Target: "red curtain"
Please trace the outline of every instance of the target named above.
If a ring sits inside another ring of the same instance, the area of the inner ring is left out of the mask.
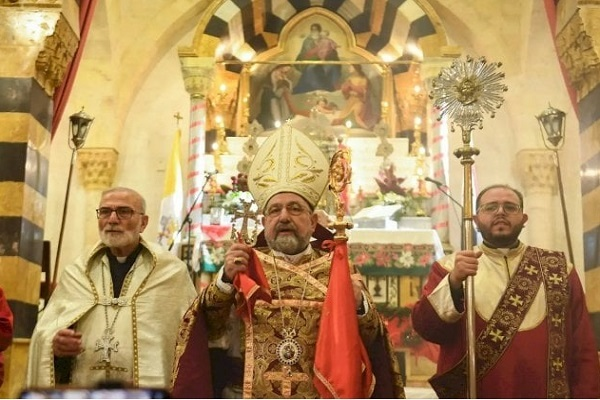
[[[80,32],[80,40],[79,45],[71,62],[68,66],[62,84],[55,89],[54,98],[54,106],[51,133],[52,138],[53,138],[67,103],[76,75],[83,52],[88,34],[92,21],[95,8],[98,0],[80,0],[79,26]]]

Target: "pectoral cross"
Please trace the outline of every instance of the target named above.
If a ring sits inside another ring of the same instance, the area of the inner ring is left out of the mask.
[[[119,342],[113,340],[115,339],[112,334],[112,329],[105,329],[105,330],[101,338],[96,341],[96,345],[95,352],[102,350],[102,355],[101,362],[106,362],[111,363],[111,352],[118,352],[118,348]]]
[[[111,352],[118,352],[118,348],[119,342],[115,340],[111,329],[105,329],[105,330],[101,338],[96,341],[95,348],[95,352],[102,351],[102,356],[99,363],[102,364],[91,367],[91,370],[105,370],[106,378],[109,379],[111,371],[126,372],[127,368],[113,366],[111,363]]]
[[[310,380],[308,374],[297,372],[298,373],[293,373],[290,366],[284,366],[282,371],[278,372],[267,372],[263,374],[266,380],[273,381],[277,381],[281,382],[281,395],[288,398],[292,395],[291,388],[292,382],[301,382]]]
[[[257,231],[256,225],[258,224],[258,216],[256,212],[251,211],[251,207],[254,203],[253,201],[249,201],[241,200],[242,205],[243,209],[235,211],[232,218],[232,229],[231,240],[236,240],[239,238],[237,236],[238,232],[235,227],[235,221],[241,218],[242,220],[241,227],[239,231],[239,234],[245,243],[249,245],[253,245],[256,239],[256,235]],[[248,231],[248,222],[251,218],[255,223],[255,228],[251,235]]]

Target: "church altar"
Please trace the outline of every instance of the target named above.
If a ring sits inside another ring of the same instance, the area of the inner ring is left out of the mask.
[[[423,282],[426,277],[433,262],[443,256],[443,248],[436,231],[432,229],[359,229],[351,229],[348,233],[349,238],[348,245],[351,262],[359,269],[375,302],[384,304],[389,307],[405,307],[417,301]]]
[[[441,258],[444,254],[442,245],[436,231],[432,229],[366,229],[356,228],[348,231],[349,241],[349,249],[353,263],[364,273],[371,275],[399,275],[422,276],[427,274],[430,266],[435,259]]]

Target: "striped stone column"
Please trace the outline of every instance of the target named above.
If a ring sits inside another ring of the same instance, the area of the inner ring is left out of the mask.
[[[191,214],[192,222],[191,231],[193,236],[199,233],[202,220],[202,196],[198,196],[205,181],[206,161],[205,157],[206,137],[206,95],[211,86],[214,72],[214,62],[212,58],[200,57],[187,54],[180,54],[185,87],[190,95],[190,118],[189,139],[188,172],[187,176],[188,180],[187,209],[194,207]],[[197,200],[196,205],[192,204]]]
[[[59,9],[47,2],[47,8],[41,3],[22,8],[16,7],[0,7],[0,115],[0,281],[14,315],[14,342],[5,354],[5,381],[0,391],[0,397],[16,397],[24,384],[28,352],[29,340],[37,320],[39,304],[47,189],[51,123],[53,115],[52,96],[56,87],[61,81],[77,47],[78,38]]]
[[[431,211],[432,227],[437,233],[444,247],[444,252],[451,252],[452,250],[449,240],[449,209],[451,205],[448,192],[447,179],[448,145],[446,124],[437,119],[438,115],[429,105],[428,110],[428,119],[429,127],[428,132],[429,146],[431,154],[432,172],[434,179],[444,185],[444,187],[433,187],[431,199]]]
[[[450,242],[450,212],[454,216],[453,220],[460,229],[462,222],[462,208],[454,203],[449,196],[456,197],[450,192],[449,183],[449,142],[448,137],[449,131],[446,118],[440,119],[439,111],[434,109],[431,101],[427,103],[426,111],[427,135],[431,159],[431,172],[435,180],[444,185],[440,187],[431,184],[431,212],[432,228],[437,232],[446,254],[450,253],[455,250]],[[442,68],[450,65],[450,61],[440,62],[433,67],[422,68],[421,73],[426,92],[430,92],[433,87],[433,80]]]
[[[206,96],[213,83],[214,69],[214,59],[210,57],[198,57],[192,53],[180,52],[180,58],[186,91],[190,94],[190,116],[187,182],[187,202],[186,211],[190,213],[190,219],[189,232],[182,232],[191,237],[190,242],[195,242],[191,266],[195,271],[199,271],[199,247],[202,241],[203,195],[202,190],[206,180],[205,174],[206,170],[206,141],[207,107]],[[201,286],[211,279],[208,274],[200,274],[198,284]]]

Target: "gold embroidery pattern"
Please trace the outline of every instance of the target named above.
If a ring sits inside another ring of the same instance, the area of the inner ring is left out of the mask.
[[[227,330],[227,323],[229,319],[230,311],[235,299],[234,293],[225,293],[220,290],[214,280],[200,295],[203,306],[205,312],[206,322],[208,329],[208,340],[215,340],[226,334]],[[205,306],[203,305],[210,304],[211,306]]]
[[[566,260],[563,253],[555,252],[547,252],[543,253],[537,248],[538,255],[541,259],[542,271],[544,275],[544,280],[547,287],[546,291],[547,303],[548,349],[549,358],[547,363],[548,365],[548,398],[569,398],[570,394],[566,369],[564,362],[566,355],[566,327],[565,322],[568,299],[568,282]]]
[[[486,327],[479,336],[477,346],[477,357],[476,362],[479,380],[493,367],[504,352],[513,338],[530,307],[539,289],[543,277],[538,272],[530,273],[532,271],[539,271],[541,261],[533,248],[529,247],[525,252],[521,261],[504,294]]]
[[[485,330],[481,332],[477,340],[477,348],[476,363],[478,371],[478,379],[482,378],[499,359],[517,331],[543,280],[546,286],[548,337],[548,398],[569,398],[568,382],[564,363],[566,344],[566,335],[565,316],[568,297],[566,260],[563,253],[528,247],[505,293],[487,325]],[[440,398],[466,398],[466,358],[464,357],[457,365],[447,372],[432,378],[429,382]],[[517,298],[524,303],[514,302]]]
[[[312,368],[321,310],[329,277],[329,259],[318,253],[311,262],[309,257],[303,265],[294,266],[278,259],[277,263],[281,293],[281,304],[274,294],[272,305],[260,301],[255,304],[252,327],[246,324],[245,357],[246,366],[252,365],[252,374],[246,374],[244,385],[244,397],[259,398],[289,397],[312,398],[319,397],[312,383]],[[298,334],[296,339],[303,349],[297,364],[282,366],[277,357],[277,346],[283,338],[282,333],[282,309],[284,322],[290,324],[298,315],[296,329]],[[276,288],[274,267],[270,254],[263,258],[264,253],[258,252],[271,288]],[[299,302],[306,282],[307,284],[303,302]],[[312,270],[311,275],[307,273]]]
[[[180,326],[176,343],[174,358],[174,368],[171,379],[170,386],[171,392],[175,381],[179,373],[179,361],[185,350],[188,344],[192,328],[194,326],[199,308],[200,300],[200,296],[197,296],[193,303],[185,313]]]

